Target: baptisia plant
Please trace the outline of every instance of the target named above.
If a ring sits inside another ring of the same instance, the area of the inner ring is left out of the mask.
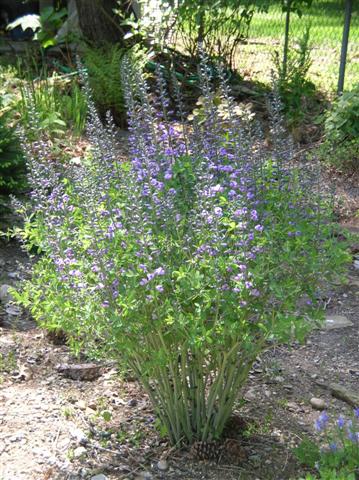
[[[188,123],[179,85],[174,81],[172,90],[177,98],[176,116],[166,92],[166,82],[158,72],[156,94],[151,93],[138,70],[126,58],[122,65],[122,80],[128,113],[129,133],[129,156],[124,160],[119,154],[117,135],[110,121],[103,127],[95,111],[84,72],[85,90],[89,98],[88,136],[92,144],[92,155],[79,164],[61,166],[47,160],[46,150],[41,141],[25,147],[28,158],[33,213],[25,228],[27,240],[38,245],[43,254],[35,266],[32,279],[18,296],[41,324],[50,329],[62,328],[69,333],[75,346],[118,360],[134,371],[150,399],[163,429],[174,445],[219,438],[255,359],[271,340],[304,336],[320,313],[316,298],[319,281],[344,264],[345,256],[332,237],[327,202],[319,196],[313,176],[293,166],[292,152],[278,115],[278,105],[274,100],[272,128],[274,151],[267,152],[258,127],[254,123],[237,117],[226,80],[222,78],[221,95],[228,112],[225,120],[218,113],[205,60],[199,68],[205,121]]]

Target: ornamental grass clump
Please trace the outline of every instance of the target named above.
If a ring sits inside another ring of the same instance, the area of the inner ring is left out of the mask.
[[[342,266],[346,257],[331,235],[330,212],[326,200],[319,196],[313,177],[293,166],[292,151],[278,115],[278,103],[274,100],[272,128],[274,151],[266,152],[258,126],[237,118],[226,80],[222,78],[221,94],[229,112],[224,121],[218,113],[205,60],[199,68],[205,117],[199,123],[188,123],[179,85],[174,81],[177,102],[176,115],[168,99],[166,82],[158,71],[156,93],[150,92],[139,71],[125,58],[122,64],[122,81],[130,131],[128,159],[119,158],[116,132],[109,117],[107,126],[102,125],[92,102],[85,71],[83,75],[89,110],[88,135],[92,145],[91,156],[80,163],[60,166],[48,161],[43,143],[25,144],[33,193],[31,199],[31,218],[26,207],[20,207],[26,218],[24,236],[27,241],[37,245],[42,254],[35,266],[32,281],[26,283],[18,298],[47,329],[63,329],[71,336],[74,346],[103,357],[116,359],[136,374],[152,402],[162,428],[175,445],[219,439],[255,359],[272,339],[302,338],[320,315],[320,308],[316,301],[319,281]]]

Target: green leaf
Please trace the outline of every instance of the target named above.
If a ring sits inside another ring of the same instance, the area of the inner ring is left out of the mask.
[[[112,417],[112,413],[108,410],[105,410],[101,412],[101,415],[103,419],[107,422],[111,421]]]

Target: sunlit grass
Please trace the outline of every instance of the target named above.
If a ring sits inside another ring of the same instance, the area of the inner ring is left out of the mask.
[[[313,0],[312,8],[303,10],[302,18],[292,13],[290,21],[290,38],[292,44],[305,33],[306,28],[310,27],[310,41],[312,48],[312,59],[313,63],[309,73],[310,78],[318,87],[330,92],[335,90],[337,86],[344,19],[344,0]],[[255,13],[249,31],[248,43],[240,47],[237,57],[236,65],[244,75],[259,81],[270,81],[273,64],[273,55],[276,50],[282,55],[284,33],[285,17],[278,2],[273,2],[268,13]],[[354,2],[347,58],[345,88],[349,89],[359,82],[359,3]]]

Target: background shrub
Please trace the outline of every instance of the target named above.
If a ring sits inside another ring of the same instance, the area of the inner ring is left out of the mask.
[[[325,162],[344,172],[349,172],[358,171],[359,167],[359,85],[350,92],[346,92],[339,96],[333,104],[331,109],[326,115],[324,123],[325,132],[324,137],[324,142],[315,152],[318,157]]]
[[[325,133],[327,141],[337,144],[348,140],[350,141],[359,139],[359,85],[352,90],[353,91],[342,93],[334,103],[331,110],[329,112],[325,121]]]
[[[3,111],[1,111],[1,104],[0,106],[0,186],[0,193],[5,194],[17,192],[21,191],[25,188],[26,184],[25,163],[23,155],[17,138],[14,129],[9,126],[10,120],[10,114]]]
[[[83,58],[84,64],[88,72],[93,98],[100,115],[104,117],[107,111],[110,111],[116,123],[123,126],[126,119],[126,110],[124,100],[120,74],[119,73],[121,60],[126,51],[122,46],[122,48],[118,45],[109,45],[105,48],[87,48]]]
[[[55,75],[36,81],[30,81],[20,87],[21,99],[18,104],[21,116],[20,120],[25,130],[28,126],[35,111],[36,112],[38,128],[49,137],[63,137],[66,131],[70,129],[72,134],[77,135],[81,135],[85,127],[87,112],[87,101],[80,88],[76,76],[63,78]]]

